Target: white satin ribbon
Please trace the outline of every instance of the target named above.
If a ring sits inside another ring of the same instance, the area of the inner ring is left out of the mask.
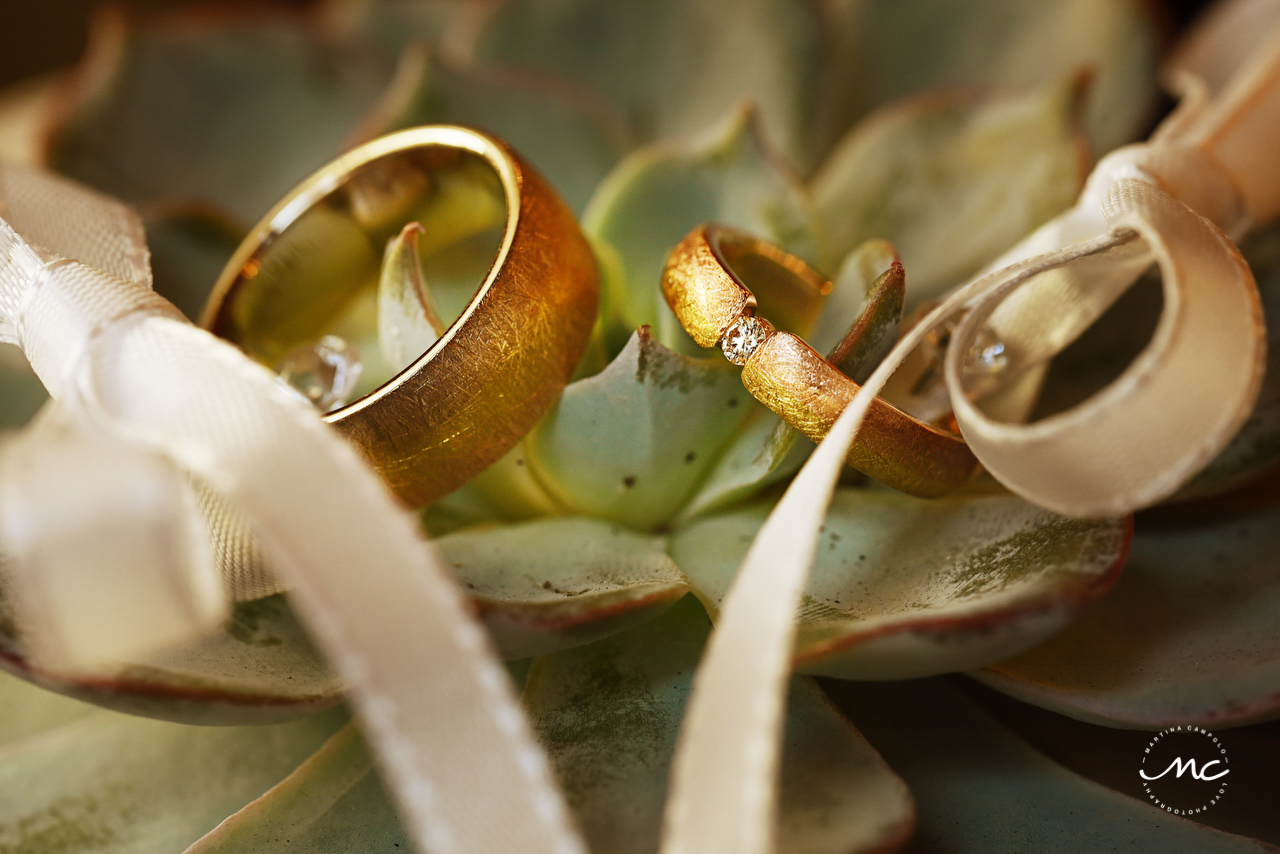
[[[173,636],[175,623],[207,624],[210,574],[207,550],[174,557],[174,524],[158,508],[177,471],[208,484],[246,518],[312,634],[346,682],[415,840],[434,854],[510,851],[575,854],[585,850],[511,690],[510,681],[434,550],[421,539],[416,526],[352,449],[264,370],[231,346],[184,321],[172,306],[151,292],[141,227],[128,208],[75,185],[34,171],[4,165],[0,182],[0,336],[17,341],[56,400],[57,412],[34,422],[0,459],[3,541],[12,544],[5,569],[20,606],[19,621],[34,653],[64,667],[93,668],[101,663],[101,640],[114,651],[129,647],[125,612],[83,622],[96,605],[90,592],[118,581],[126,589],[155,583],[156,561],[170,577],[171,596],[159,597],[163,626],[146,606],[127,612],[145,639]],[[71,559],[137,538],[146,540],[104,562]],[[147,558],[142,577],[120,578],[138,557]],[[70,491],[85,494],[71,518],[63,515]],[[75,578],[106,566],[110,572],[78,588]],[[107,501],[114,486],[116,503],[94,514],[92,501]]]
[[[844,458],[871,401],[906,356],[930,330],[964,309],[969,311],[952,335],[945,373],[957,420],[979,459],[1002,482],[1031,501],[1070,515],[1125,514],[1166,497],[1227,444],[1251,409],[1260,383],[1266,344],[1253,275],[1227,236],[1280,214],[1280,164],[1273,155],[1280,138],[1280,35],[1274,32],[1211,99],[1208,85],[1190,85],[1203,99],[1178,112],[1145,146],[1130,147],[1100,162],[1075,208],[1039,230],[999,261],[1000,268],[960,288],[901,341],[868,380],[803,468],[758,533],[721,608],[719,621],[698,672],[675,758],[661,851],[665,854],[767,854],[773,850],[784,692],[799,605],[826,510]],[[1030,425],[1008,420],[1008,409],[990,405],[1002,388],[985,388],[964,370],[971,347],[984,329],[1007,346],[1006,385],[1031,375],[1091,324],[1155,260],[1164,278],[1165,309],[1152,342],[1117,381],[1072,410]],[[983,410],[1003,409],[1002,421]]]

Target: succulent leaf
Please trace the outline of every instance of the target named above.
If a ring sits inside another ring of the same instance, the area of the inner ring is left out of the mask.
[[[652,0],[603,6],[590,0],[572,0],[551,4],[528,0],[508,0],[483,24],[471,53],[477,60],[555,72],[567,78],[596,88],[625,122],[634,144],[698,134],[732,107],[749,97],[759,103],[763,120],[784,151],[798,162],[807,148],[807,133],[821,56],[819,18],[809,7],[778,0],[741,0],[729,9],[714,0]]]
[[[840,344],[852,324],[862,316],[877,289],[881,276],[900,260],[894,247],[886,240],[872,239],[859,245],[844,257],[832,282],[833,286],[822,307],[808,340],[817,352],[828,353]],[[876,329],[884,329],[879,324],[875,324]]]
[[[1280,599],[1280,571],[1275,556],[1280,548],[1280,512],[1274,506],[1234,518],[1172,528],[1140,524],[1125,573],[1110,594],[1089,607],[1078,622],[1041,646],[973,674],[984,683],[1027,702],[1083,720],[1110,726],[1153,729],[1182,723],[1221,727],[1275,718],[1279,715],[1280,645],[1273,627]]]
[[[688,596],[660,618],[602,642],[535,659],[523,698],[592,850],[627,854],[655,851],[675,737],[694,670],[710,626],[697,602]],[[788,711],[781,808],[781,849],[796,854],[892,850],[910,833],[913,815],[912,799],[904,786],[808,679],[796,678]],[[283,854],[325,854],[337,850],[406,848],[407,840],[364,743],[351,725],[339,732],[287,779],[216,828],[185,854],[249,854],[267,845]]]
[[[5,673],[0,673],[0,749],[34,735],[54,729],[94,713],[95,707],[37,687],[23,680]]]
[[[12,429],[24,426],[48,399],[48,393],[19,349],[14,345],[0,342],[0,429]]]
[[[742,386],[736,370],[724,359],[697,359],[675,353],[660,344],[642,326],[619,356],[600,374],[569,385],[558,404],[532,431],[525,442],[527,459],[537,480],[570,512],[607,519],[641,531],[650,531],[670,520],[689,499],[749,412],[758,408]]]
[[[276,854],[329,854],[346,850],[393,851],[398,848],[409,853],[413,846],[376,771],[375,762],[354,724],[348,724],[329,738],[324,745],[283,780],[190,846],[183,854],[253,854],[268,850]]]
[[[195,202],[187,204],[170,203],[150,206],[143,213],[155,291],[174,303],[189,319],[199,321],[209,294],[226,264],[245,235],[245,231],[234,223],[230,216],[204,204]]]
[[[12,852],[102,851],[123,854],[167,854],[184,849],[227,816],[279,781],[315,750],[348,719],[345,710],[339,709],[292,723],[249,727],[211,727],[182,725],[99,711],[38,736],[8,745],[0,756],[0,843]]]
[[[701,651],[710,628],[703,611],[691,596],[654,621],[594,645],[535,659],[523,698],[592,850],[634,854],[656,851],[663,805],[677,733]],[[784,738],[778,850],[793,853],[891,851],[910,833],[913,813],[910,794],[852,727],[835,712],[813,683],[798,676],[792,683]]]
[[[687,582],[666,553],[665,538],[634,533],[598,519],[582,517],[558,517],[509,526],[457,532],[442,538],[436,543],[470,597],[503,658],[519,659],[585,644],[653,618],[689,591]]]
[[[842,258],[865,240],[879,236],[893,242],[908,272],[907,304],[934,297],[972,273],[1074,201],[1088,167],[1077,131],[1078,86],[1072,83],[1022,95],[981,98],[954,92],[926,93],[875,112],[846,135],[813,178],[811,188],[824,233],[828,258]]]
[[[419,47],[412,47],[403,55],[397,75],[380,104],[365,118],[357,132],[358,139],[371,138],[399,129],[430,123],[451,123],[476,127],[502,137],[546,177],[575,212],[581,212],[595,188],[626,150],[621,131],[610,125],[610,117],[586,94],[558,81],[492,67],[458,67]]]
[[[796,665],[809,673],[855,679],[900,679],[964,669],[979,661],[992,662],[1035,645],[1068,623],[1091,600],[1113,585],[1128,545],[1129,527],[1125,520],[1071,520],[1007,495],[927,501],[888,491],[843,488],[835,494],[819,544],[801,612],[794,652]],[[725,596],[753,538],[771,508],[763,504],[697,520],[673,534],[671,553],[699,596],[714,610]]]
[[[1214,830],[1119,793],[1064,769],[1008,731],[943,681],[937,680],[877,684],[829,683],[828,690],[838,707],[848,714],[875,747],[906,780],[918,802],[919,825],[913,850],[1010,854],[1032,850],[1049,854],[1073,854],[1080,851],[1194,851],[1206,854],[1262,854],[1276,849],[1259,841]]]
[[[546,516],[559,515],[561,509],[533,475],[526,459],[525,447],[522,442],[479,475],[457,490],[424,510],[421,515],[426,530],[437,537],[465,527],[482,523],[521,521]]]
[[[745,421],[740,431],[717,460],[704,481],[677,518],[682,521],[746,500],[767,486],[781,481],[797,472],[814,448],[814,443],[772,412],[762,409],[753,412]]]
[[[447,326],[442,322],[429,285],[424,278],[418,254],[418,239],[424,230],[421,224],[413,221],[387,246],[378,286],[378,339],[384,360],[397,371],[428,349],[444,331]]]
[[[452,26],[457,26],[459,17],[467,14],[468,0],[378,0],[323,0],[319,5],[322,22],[326,30],[346,39],[363,41],[374,46],[388,57],[400,56],[405,49],[416,43],[436,47]]]
[[[53,129],[46,158],[53,168],[130,202],[161,196],[198,199],[226,210],[245,226],[257,220],[291,187],[340,151],[346,136],[391,79],[391,66],[371,52],[326,41],[288,17],[248,17],[199,26],[159,23],[129,29],[116,17],[102,19],[66,113]]]
[[[19,640],[7,629],[3,616],[3,589],[0,592],[0,667],[50,690],[121,712],[187,723],[224,725],[277,722],[301,717],[334,705],[342,699],[342,687],[310,644],[281,595],[238,604],[221,633],[177,649],[158,652],[145,660],[124,664],[109,676],[75,680],[31,669]]]
[[[838,343],[827,355],[827,359],[849,377],[860,383],[865,380],[889,351],[897,339],[905,297],[905,273],[902,265],[895,260],[892,265],[877,277],[867,290],[867,304]]]
[[[996,86],[1008,89],[1024,89],[1052,83],[1079,72],[1093,75],[1085,118],[1094,149],[1101,154],[1132,140],[1149,123],[1157,96],[1156,69],[1159,46],[1157,22],[1149,5],[1138,0],[1068,0],[1047,6],[1032,0],[990,0],[957,4],[941,0],[905,3],[890,0],[840,0],[822,5],[829,42],[829,89],[822,99],[828,111],[822,118],[817,138],[828,145],[855,120],[877,106],[939,86]]]
[[[804,193],[766,141],[755,110],[739,109],[714,140],[692,149],[659,144],[630,154],[601,184],[583,216],[584,230],[613,247],[621,258],[628,296],[626,317],[630,328],[650,324],[661,343],[687,353],[700,352],[681,328],[660,294],[659,281],[668,252],[694,227],[709,221],[736,227],[777,244],[810,261],[819,253],[809,204]],[[808,329],[790,329],[800,335]]]

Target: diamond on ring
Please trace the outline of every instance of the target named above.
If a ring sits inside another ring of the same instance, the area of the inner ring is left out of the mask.
[[[753,315],[743,315],[725,332],[720,341],[721,349],[728,360],[736,365],[743,366],[759,346],[765,342],[773,330],[768,322]]]

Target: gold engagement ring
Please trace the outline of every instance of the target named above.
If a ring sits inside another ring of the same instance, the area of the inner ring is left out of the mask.
[[[702,347],[720,346],[728,360],[743,367],[742,380],[749,393],[815,442],[821,441],[861,387],[794,334],[776,330],[767,320],[756,315],[756,297],[744,281],[808,291],[815,299],[830,290],[830,282],[805,262],[771,244],[726,227],[705,224],[691,231],[669,254],[661,282],[664,297],[688,334]],[[977,461],[960,435],[922,422],[877,396],[868,411],[862,427],[846,458],[849,465],[883,483],[916,496],[936,497],[959,487],[976,469]]]

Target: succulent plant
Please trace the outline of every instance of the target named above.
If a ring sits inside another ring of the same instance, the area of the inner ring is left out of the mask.
[[[850,376],[871,371],[909,312],[974,273],[1074,200],[1096,157],[1143,134],[1156,115],[1157,26],[1139,1],[1064,0],[1051,8],[1024,0],[801,3],[765,0],[624,3],[334,0],[304,15],[187,13],[148,21],[102,16],[86,59],[58,91],[19,92],[0,108],[3,140],[34,132],[33,102],[49,112],[45,144],[27,156],[136,205],[147,224],[157,289],[194,318],[220,269],[253,222],[299,179],[348,146],[398,128],[437,121],[475,125],[504,137],[545,174],[580,217],[601,269],[602,305],[587,353],[557,405],[508,455],[455,493],[419,512],[504,657],[592,852],[654,852],[675,740],[700,653],[748,544],[813,445],[748,395],[732,365],[695,345],[666,306],[657,285],[666,254],[692,226],[715,220],[770,240],[832,275],[831,294],[769,311],[824,352],[844,343]],[[830,508],[800,614],[783,757],[780,851],[885,851],[913,843],[942,850],[1259,850],[1267,846],[1162,812],[1056,765],[973,701],[1001,708],[970,681],[934,676],[960,672],[1028,704],[1104,727],[1237,726],[1280,717],[1269,469],[1280,458],[1279,371],[1270,370],[1255,412],[1234,442],[1171,503],[1134,519],[1068,519],[1032,505],[982,476],[943,500],[913,499],[847,471]],[[332,675],[279,592],[238,603],[222,633],[130,663],[95,681],[34,668],[0,591],[0,666],[19,675],[0,684],[0,852],[327,852],[408,849],[412,846]],[[422,276],[415,227],[388,245],[377,304],[357,346],[370,369],[392,369],[463,307],[475,282]],[[1107,383],[1145,345],[1161,305],[1141,284],[1055,362],[1038,405],[1041,415],[1066,408]],[[44,395],[18,353],[0,350],[5,426],[23,425]],[[1280,311],[1280,229],[1260,228],[1244,245],[1270,318]],[[886,299],[879,275],[900,259],[906,290]],[[864,311],[876,321],[844,338]]]

